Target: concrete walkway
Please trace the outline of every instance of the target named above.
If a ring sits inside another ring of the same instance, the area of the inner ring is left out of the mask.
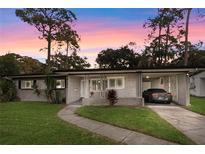
[[[157,113],[163,118],[173,125],[175,127],[178,129],[198,144],[205,144],[205,116],[189,111],[181,107],[174,105],[171,106],[167,105],[148,105],[148,107],[155,111]]]
[[[168,141],[160,139],[150,136],[144,134],[129,130],[121,128],[107,124],[93,120],[88,119],[74,114],[74,112],[78,106],[74,105],[70,105],[68,106],[67,106],[58,113],[58,116],[62,119],[68,122],[76,125],[82,128],[84,128],[94,133],[110,138],[121,143],[123,143],[131,145],[143,145],[145,144],[150,145],[154,144],[155,145],[159,145],[166,144],[164,145],[171,144],[175,144]]]

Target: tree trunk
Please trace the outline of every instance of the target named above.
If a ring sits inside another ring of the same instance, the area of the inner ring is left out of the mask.
[[[49,27],[49,30],[47,38],[48,46],[47,60],[48,67],[48,71],[50,71],[50,64],[51,50],[51,40],[52,42],[51,35],[51,27]]]
[[[69,42],[66,42],[66,56],[68,56],[69,44]]]
[[[47,48],[47,73],[50,73],[51,69],[50,59],[51,55],[51,40],[49,37],[47,40],[48,45],[47,43],[48,47]]]
[[[158,38],[159,38],[158,42],[159,40],[158,45],[158,56],[159,60],[158,61],[158,65],[161,65],[162,61],[161,57],[159,53],[161,53],[161,36],[162,30],[161,19],[160,19],[159,23],[158,27],[159,25],[159,29]],[[160,10],[161,9],[158,9],[158,14]]]
[[[165,65],[166,65],[168,61],[166,61],[170,58],[166,55],[168,55],[169,45],[168,47],[169,39],[170,29],[170,25],[167,26],[166,37],[165,50]]]
[[[189,59],[188,50],[188,41],[189,27],[189,21],[192,8],[188,8],[190,9],[187,9],[187,15],[186,22],[186,26],[185,30],[186,28],[185,35],[185,46],[184,61],[184,65],[187,66],[188,64],[188,57]]]
[[[51,40],[48,40],[48,50],[47,57],[48,65],[50,63],[50,59],[51,51]]]
[[[161,48],[161,34],[162,28],[160,23],[159,25],[159,36],[157,37],[159,37],[158,50],[158,54],[159,58],[158,56],[159,60],[159,65],[161,65],[162,61],[161,56],[160,58]]]

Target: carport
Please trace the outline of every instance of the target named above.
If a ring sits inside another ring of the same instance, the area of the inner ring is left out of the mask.
[[[173,101],[181,105],[187,105],[190,103],[189,88],[189,77],[187,73],[183,72],[148,72],[142,74],[142,91],[146,90],[150,88],[159,88],[163,89],[172,94],[173,98]]]

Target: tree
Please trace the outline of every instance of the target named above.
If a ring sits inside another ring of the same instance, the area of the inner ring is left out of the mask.
[[[105,50],[102,50],[98,55],[96,59],[96,61],[99,65],[100,68],[120,69],[127,68],[135,68],[137,67],[140,60],[140,58],[139,54],[136,53],[126,45],[126,46],[120,48],[115,50],[110,48]]]
[[[21,73],[29,74],[30,73],[42,73],[44,71],[45,65],[39,61],[30,57],[26,56],[21,56],[18,60],[20,67]]]
[[[15,75],[20,73],[20,68],[18,62],[14,56],[10,54],[5,54],[7,55],[0,56],[0,102],[5,102],[13,100],[17,98],[16,87],[14,82],[3,76],[11,75]]]
[[[190,16],[192,9],[193,8],[188,8],[190,9],[187,9],[186,23],[185,34],[185,52],[184,57],[185,55],[184,60],[184,65],[187,66],[188,62],[189,53],[188,52],[188,41],[189,27],[189,22]]]
[[[60,31],[57,35],[57,40],[59,43],[59,45],[60,49],[63,45],[64,42],[66,45],[66,56],[68,56],[69,49],[73,50],[71,51],[76,51],[80,47],[78,43],[80,40],[80,38],[76,31],[71,29],[70,26],[64,25],[60,30]]]
[[[180,39],[182,25],[179,23],[183,18],[183,14],[181,9],[172,9],[167,8],[163,9],[158,9],[158,15],[155,17],[150,19],[144,24],[144,28],[150,28],[151,32],[148,36],[149,45],[146,46],[143,55],[148,55],[146,56],[153,58],[150,60],[153,67],[158,66],[165,66],[169,64],[170,60],[172,60],[175,56],[177,51],[176,48],[179,42],[179,37]],[[176,37],[176,29],[180,30],[179,31]]]
[[[91,67],[89,66],[91,65],[87,62],[87,58],[86,57],[82,58],[83,57],[78,56],[76,51],[74,51],[70,56],[64,55],[61,53],[60,52],[52,56],[51,57],[51,63],[52,69],[57,70],[57,69],[62,70],[72,69],[81,70],[87,68]]]
[[[74,22],[76,19],[76,17],[74,13],[69,10],[64,9],[60,8],[29,8],[25,9],[17,9],[16,12],[16,16],[17,16],[23,21],[35,27],[41,34],[40,39],[45,39],[47,42],[47,60],[48,66],[50,65],[51,47],[51,45],[52,41],[56,40],[56,37],[59,33],[59,31],[62,31],[62,26],[63,28],[66,24],[66,27],[70,27],[70,25],[69,24]],[[67,37],[71,37],[73,36],[69,36]]]
[[[205,50],[203,46],[203,42],[199,42],[199,43],[193,45],[189,42],[188,41],[189,51],[189,56],[187,62],[188,62],[186,66],[189,67],[205,67]],[[176,59],[174,61],[173,60],[171,65],[178,66],[184,66],[185,61],[184,54],[180,54],[180,56]]]
[[[0,67],[2,66],[4,69],[1,70],[10,70],[10,72],[5,72],[6,74],[7,75],[23,73],[27,74],[30,73],[41,73],[43,72],[45,67],[44,64],[37,60],[27,56],[22,56],[18,54],[13,53],[9,53],[3,56],[0,56],[0,59],[4,59],[4,66],[3,64],[1,65],[0,63]]]
[[[15,83],[13,81],[3,78],[0,77],[0,102],[6,102],[15,100],[19,99],[17,97],[17,92]]]
[[[16,58],[11,54],[5,54],[7,55],[0,56],[0,76],[3,75],[1,76],[6,75],[12,75],[19,74],[20,72],[20,67],[18,62]]]

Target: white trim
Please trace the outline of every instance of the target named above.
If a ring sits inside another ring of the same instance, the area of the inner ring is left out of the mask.
[[[108,86],[107,85],[108,88],[106,89],[124,89],[125,87],[125,77],[121,76],[114,76],[112,77],[107,77],[108,82],[107,80]],[[110,83],[109,80],[111,79],[115,79],[115,87],[113,88],[114,87],[110,87]],[[117,87],[117,82],[116,84],[117,79],[122,79],[122,86],[121,87]]]
[[[56,82],[56,89],[65,89],[66,85],[64,84],[66,84],[65,79],[57,79]],[[57,83],[58,82],[61,84],[57,85]],[[64,82],[64,83],[63,84],[63,82]],[[58,88],[58,86],[59,86],[59,87]]]
[[[83,78],[80,83],[80,95],[81,97],[85,97],[85,80]]]
[[[106,80],[107,82],[107,88],[104,90],[111,89],[124,89],[125,87],[125,77],[123,76],[113,76],[109,77],[104,78],[106,79],[96,78],[91,78],[90,81],[90,91],[95,92],[99,92],[103,91],[103,81]],[[92,89],[92,81],[96,81],[99,80],[101,81],[101,85],[100,89],[97,90],[96,88],[96,90]],[[109,79],[110,80],[111,79],[115,79],[115,87],[110,87]],[[117,79],[122,79],[122,86],[121,87],[117,87],[116,84],[117,86]]]
[[[21,89],[33,89],[34,81],[35,80],[21,80],[21,86],[20,84]],[[30,86],[28,87],[25,86],[27,85],[26,82],[29,82],[30,84]]]
[[[171,84],[170,75],[168,78],[168,91],[170,94],[171,90]]]
[[[88,69],[84,71],[56,71],[57,74],[71,75],[75,74],[73,75],[77,75],[80,74],[78,75],[84,74],[82,75],[89,74],[105,74],[109,73],[107,74],[116,73],[159,73],[163,74],[164,73],[168,73],[173,74],[172,70],[173,71],[175,72],[173,73],[179,73],[192,72],[201,71],[205,71],[205,68],[178,68],[176,69],[172,68],[168,69],[170,68],[165,68],[163,69],[141,69],[125,70],[100,70],[98,69],[94,70],[90,70]],[[19,77],[18,75],[17,77]]]
[[[179,86],[178,80],[178,76],[176,74],[176,95],[177,93],[176,97],[176,101],[178,101],[179,96],[177,95],[179,95],[179,91],[178,84]]]
[[[108,80],[106,79],[97,78],[93,78],[91,79],[90,80],[90,91],[95,92],[99,92],[103,91],[103,83],[102,85],[103,81],[104,80]],[[98,81],[96,80],[100,80],[101,84],[100,85],[100,89],[97,90],[96,88],[96,90],[92,89],[92,81]],[[107,89],[107,88],[106,87],[106,89]]]

